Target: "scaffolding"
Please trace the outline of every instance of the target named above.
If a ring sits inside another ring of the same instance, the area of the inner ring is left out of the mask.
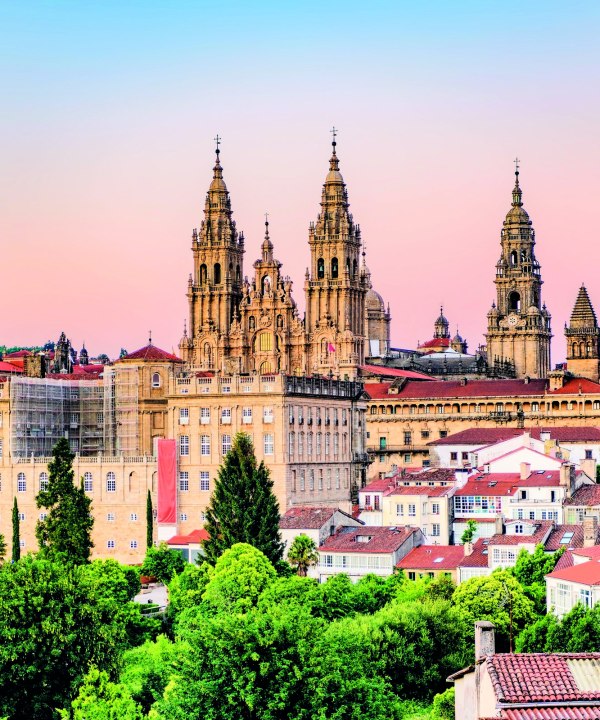
[[[138,429],[139,427],[138,394],[139,373],[137,367],[119,367],[118,372],[114,373],[112,383],[114,399],[114,414],[116,426],[116,453],[130,457],[139,455]]]
[[[47,457],[51,455],[53,446],[61,438],[68,438],[72,451],[84,457],[105,452],[105,434],[104,387],[102,381],[53,379],[49,376],[45,378],[11,378],[11,454],[18,458],[36,456]]]

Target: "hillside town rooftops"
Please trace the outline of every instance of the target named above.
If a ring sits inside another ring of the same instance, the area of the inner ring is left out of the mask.
[[[412,534],[419,532],[417,527],[397,527],[365,526],[363,527],[340,527],[334,535],[328,537],[319,548],[320,552],[371,553],[389,553],[397,551]]]
[[[337,511],[350,519],[356,520],[352,516],[344,512],[333,506],[329,507],[295,506],[287,510],[285,514],[280,519],[279,526],[283,529],[320,529]]]
[[[464,558],[464,550],[463,546],[422,545],[413,549],[401,560],[396,565],[397,568],[402,569],[426,570],[430,571],[441,570],[451,570],[456,569],[461,560]]]

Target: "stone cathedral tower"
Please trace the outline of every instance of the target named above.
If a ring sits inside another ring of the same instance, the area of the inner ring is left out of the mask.
[[[355,378],[359,366],[364,363],[365,337],[365,297],[370,285],[368,273],[360,267],[361,238],[359,226],[354,224],[349,208],[347,189],[339,169],[334,130],[333,148],[329,171],[322,189],[321,209],[316,222],[311,224],[309,230],[309,244],[311,255],[311,264],[305,279],[306,311],[306,322],[308,371],[324,375],[332,373],[341,377]]]
[[[195,228],[192,235],[192,246],[194,270],[188,281],[189,323],[189,337],[186,331],[180,343],[180,350],[184,360],[195,366],[210,370],[221,370],[229,353],[229,334],[233,321],[238,315],[243,289],[243,268],[244,238],[242,233],[238,234],[235,223],[232,219],[231,201],[224,181],[220,161],[219,140],[217,136],[216,161],[213,170],[213,178],[206,196],[204,214],[199,233]]]
[[[570,319],[569,325],[565,327],[565,334],[567,345],[567,370],[575,375],[588,378],[598,382],[600,373],[600,331],[595,313],[585,286],[581,285]]]
[[[496,266],[496,279],[497,299],[488,314],[487,347],[487,358],[490,365],[496,361],[509,360],[514,364],[517,377],[545,378],[550,370],[551,317],[541,299],[541,289],[542,283],[540,265],[534,255],[535,233],[529,216],[523,207],[521,189],[519,185],[519,172],[517,164],[515,184],[512,195],[512,206],[505,219],[501,233],[501,256]]]

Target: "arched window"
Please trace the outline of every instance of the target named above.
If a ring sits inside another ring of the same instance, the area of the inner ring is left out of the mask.
[[[335,256],[331,261],[331,277],[334,279],[338,278],[339,273],[338,260]]]
[[[45,472],[41,472],[39,478],[39,486],[40,492],[45,492],[48,488],[48,474]]]
[[[510,264],[514,266],[515,265],[517,264],[518,256],[516,250],[513,250],[510,254]]]
[[[116,476],[114,472],[108,472],[106,476],[106,492],[116,492]]]
[[[509,294],[509,310],[512,311],[519,312],[521,308],[521,302],[520,293],[514,291]]]
[[[200,267],[199,277],[199,281],[200,285],[202,285],[206,283],[207,279],[207,268],[206,264],[202,264]]]
[[[273,374],[273,367],[270,361],[265,361],[260,365],[259,372],[262,375],[266,375]]]
[[[152,388],[160,388],[161,386],[161,377],[159,373],[155,372],[152,376]]]
[[[17,474],[17,488],[18,492],[26,492],[26,480],[25,473],[21,472]]]
[[[214,284],[220,284],[221,282],[221,267],[219,263],[215,263],[214,268]]]
[[[319,279],[323,279],[324,277],[325,265],[324,260],[323,258],[319,258],[317,262],[317,278]]]
[[[261,290],[263,295],[271,291],[271,279],[269,275],[265,275],[262,279],[262,285]]]
[[[357,273],[358,264],[356,258],[353,262],[353,277],[355,277]]]

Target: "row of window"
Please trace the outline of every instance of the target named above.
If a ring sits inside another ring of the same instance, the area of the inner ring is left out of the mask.
[[[116,475],[113,471],[107,473],[106,478],[106,492],[116,492]],[[18,492],[27,492],[27,482],[25,473],[21,472],[17,476],[17,488]],[[39,483],[38,485],[40,493],[46,491],[48,487],[48,475],[45,471],[39,474]],[[93,492],[93,478],[92,473],[86,472],[84,475],[84,490],[87,492]]]
[[[108,540],[107,541],[107,549],[115,549],[116,547],[116,542],[114,539],[110,539]],[[137,549],[138,547],[138,541],[134,539],[135,540],[130,540],[130,544],[129,545],[130,549]]]
[[[324,568],[345,568],[375,570],[391,568],[392,561],[390,557],[385,557],[359,553],[361,554],[344,555],[334,554],[336,555],[326,554],[320,556],[320,566]]]
[[[242,424],[248,424],[253,422],[253,407],[242,407]],[[228,407],[226,408],[221,408],[220,419],[221,417],[221,424],[231,424],[232,418],[232,409]],[[264,423],[272,423],[274,419],[273,406],[264,406],[262,415]],[[190,412],[190,407],[184,407],[179,409],[179,420],[180,424],[189,424]],[[209,407],[202,407],[200,410],[200,424],[210,424],[211,414]]]
[[[290,458],[294,458],[296,451],[299,457],[303,457],[306,451],[307,457],[313,457],[313,454],[319,457],[324,456],[328,458],[333,450],[333,456],[338,457],[340,450],[340,433],[336,433],[290,432],[288,436],[288,453]],[[342,433],[341,438],[342,453],[345,457],[348,451],[348,433]]]
[[[507,412],[507,407],[505,403],[482,403],[462,404],[456,403],[443,405],[439,404],[415,405],[370,405],[370,415],[403,414],[441,414],[482,413],[494,412],[501,413]],[[533,402],[522,409],[526,412],[537,413],[541,410],[576,410],[577,403],[573,401],[563,401],[562,405],[557,400],[550,403]],[[591,403],[592,410],[600,410],[600,400],[596,400]],[[510,402],[508,411],[512,410]]]
[[[323,409],[323,416],[321,413],[321,408],[317,407],[313,408],[309,406],[306,409],[301,406],[295,407],[290,405],[289,410],[289,423],[294,424],[297,419],[298,424],[313,424],[320,425],[323,423],[327,425],[333,424],[340,425],[340,416],[342,425],[347,425],[348,419],[347,409],[341,409],[341,415],[338,408],[329,408],[327,407]]]
[[[416,505],[412,503],[407,503],[407,517],[416,517]],[[405,505],[402,503],[396,503],[396,513],[397,517],[404,517],[404,511]],[[435,502],[431,504],[431,514],[436,515],[440,515],[440,504]],[[427,515],[427,508],[425,504],[423,507],[423,513]]]
[[[456,513],[469,514],[489,513],[492,514],[501,514],[502,510],[502,498],[498,496],[454,496],[454,507]]]
[[[189,471],[179,471],[179,491],[185,492],[189,491]],[[208,471],[200,471],[199,485],[200,491],[210,491],[210,480]]]
[[[298,483],[300,492],[306,491],[307,487],[309,491],[314,491],[316,481],[316,489],[322,491],[325,486],[327,490],[331,490],[334,483],[336,491],[340,489],[342,480],[342,473],[340,468],[331,469],[327,468],[326,470],[320,469],[316,472],[314,469],[306,470],[302,469],[298,471],[294,470],[291,471],[291,478],[292,492],[296,492]],[[343,475],[344,488],[349,488],[349,470],[345,467]]]
[[[271,433],[265,433],[263,436],[263,453],[265,456],[274,454],[274,435]],[[190,456],[190,436],[186,435],[179,435],[179,455],[185,457]],[[211,437],[208,435],[200,435],[200,452],[201,456],[211,456]],[[232,444],[232,435],[225,434],[221,436],[221,454],[225,455],[231,450]]]

